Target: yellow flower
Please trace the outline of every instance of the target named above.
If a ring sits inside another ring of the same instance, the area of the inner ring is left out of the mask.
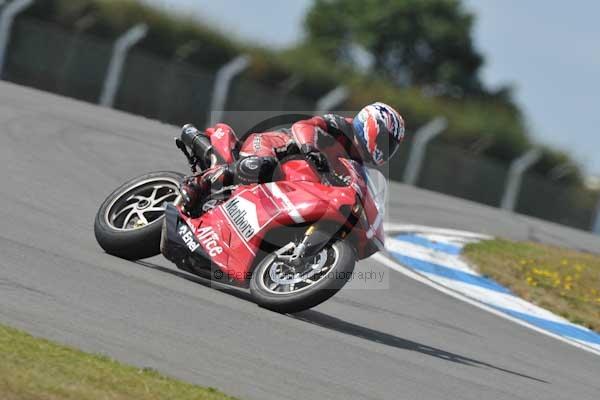
[[[528,276],[526,279],[527,284],[532,285],[533,279],[531,276]]]
[[[554,288],[555,287],[558,287],[560,285],[561,281],[560,279],[555,279],[553,283]]]

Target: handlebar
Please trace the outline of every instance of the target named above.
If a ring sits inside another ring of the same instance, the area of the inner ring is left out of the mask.
[[[183,127],[181,135],[181,141],[191,150],[194,162],[200,166],[202,170],[206,168],[210,165],[210,156],[212,152],[212,146],[209,138],[192,125],[188,124]]]

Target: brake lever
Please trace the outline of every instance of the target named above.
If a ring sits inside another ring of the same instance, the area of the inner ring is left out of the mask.
[[[186,146],[182,140],[176,137],[175,136],[176,147],[180,149],[187,159],[187,160],[190,165],[192,173],[196,173],[197,169],[197,161],[196,157],[191,155],[188,150]]]

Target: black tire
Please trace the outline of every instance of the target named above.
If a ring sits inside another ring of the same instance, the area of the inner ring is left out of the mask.
[[[262,307],[281,313],[292,313],[299,312],[314,307],[330,298],[340,290],[346,283],[351,276],[356,262],[356,257],[354,249],[349,242],[340,240],[327,246],[336,251],[337,255],[337,260],[334,266],[330,269],[325,277],[321,280],[299,292],[283,293],[274,293],[266,289],[265,285],[261,283],[262,278],[265,270],[269,268],[274,258],[272,254],[264,258],[257,266],[254,270],[250,283],[250,290],[254,301]]]
[[[150,185],[152,181],[168,183],[173,183],[178,195],[179,185],[184,175],[176,172],[163,171],[145,174],[130,180],[119,187],[106,198],[100,207],[95,217],[94,230],[97,243],[108,253],[129,260],[134,260],[151,257],[160,254],[160,241],[164,216],[157,211],[152,212],[154,219],[145,226],[127,229],[118,229],[110,223],[108,213],[119,201],[123,201],[138,185]]]

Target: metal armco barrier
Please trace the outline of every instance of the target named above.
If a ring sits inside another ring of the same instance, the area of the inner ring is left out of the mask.
[[[14,0],[3,7],[0,11],[0,79],[3,75],[3,70],[6,59],[6,51],[9,43],[12,25],[14,20],[18,14],[33,4],[34,0]],[[3,5],[4,1],[0,1],[0,7]]]
[[[532,149],[511,163],[508,177],[503,198],[501,204],[501,208],[506,210],[513,211],[515,207],[517,198],[519,193],[523,175],[525,171],[538,161],[542,155],[541,151],[538,149]]]
[[[416,185],[422,166],[425,154],[425,151],[428,143],[445,130],[447,126],[447,121],[444,117],[439,117],[434,119],[419,129],[416,133],[413,141],[413,145],[406,168],[404,176],[404,183],[412,185]]]
[[[323,96],[317,101],[316,106],[315,115],[321,115],[327,113],[347,99],[350,93],[347,87],[343,86],[339,86],[334,89]]]
[[[593,232],[600,235],[600,199],[597,206],[596,217],[592,230]]]
[[[224,65],[218,70],[213,91],[211,106],[208,119],[211,126],[222,121],[229,91],[230,84],[233,78],[245,70],[250,65],[250,57],[246,55],[241,55]]]
[[[138,24],[129,30],[118,39],[115,43],[113,53],[105,80],[102,93],[99,99],[99,104],[108,107],[113,107],[115,98],[120,84],[124,63],[128,52],[132,47],[146,36],[148,30],[148,26],[144,24]]]

